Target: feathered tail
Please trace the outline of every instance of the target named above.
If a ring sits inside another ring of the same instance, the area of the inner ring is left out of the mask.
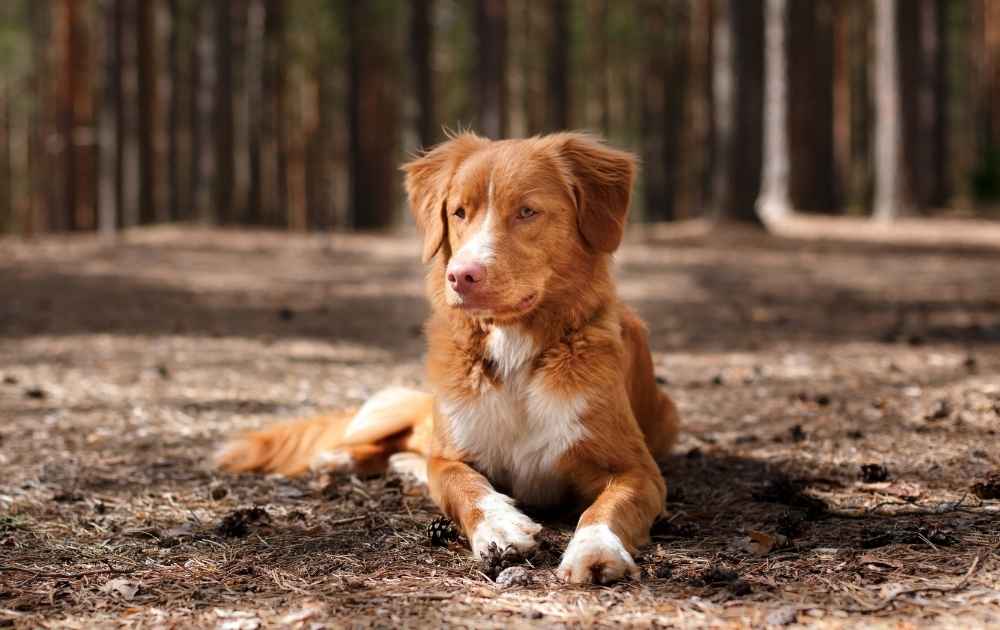
[[[218,467],[231,472],[249,472],[276,473],[291,476],[305,473],[315,465],[324,465],[339,456],[359,469],[364,464],[383,464],[394,452],[411,451],[426,454],[433,412],[433,398],[429,393],[403,388],[390,388],[376,394],[354,413],[347,412],[282,423],[251,433],[227,443],[218,453],[215,460]]]

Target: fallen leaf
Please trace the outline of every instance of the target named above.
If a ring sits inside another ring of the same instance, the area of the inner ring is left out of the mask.
[[[139,585],[124,578],[116,578],[105,583],[100,589],[104,593],[114,596],[119,597],[125,601],[131,601],[135,597],[139,590]]]
[[[744,545],[745,550],[757,556],[766,556],[774,550],[783,547],[787,544],[787,537],[780,534],[771,534],[764,532],[754,531],[750,531]]]

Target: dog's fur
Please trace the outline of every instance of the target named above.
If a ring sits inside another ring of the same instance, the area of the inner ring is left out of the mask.
[[[426,326],[429,348],[427,374],[432,394],[393,388],[377,395],[356,412],[281,425],[250,435],[225,447],[218,460],[228,470],[299,474],[311,468],[372,472],[393,464],[425,479],[434,502],[461,527],[477,557],[493,543],[525,552],[532,550],[540,527],[515,506],[576,506],[584,510],[557,573],[566,581],[603,583],[639,573],[631,555],[648,540],[650,524],[664,511],[666,486],[655,461],[667,455],[677,435],[678,417],[672,401],[657,389],[644,324],[617,299],[608,264],[622,237],[635,171],[635,158],[583,134],[565,133],[520,140],[492,141],[464,132],[405,165],[406,187],[414,217],[424,236],[423,260],[431,265],[427,282],[432,314]],[[455,288],[453,271],[469,261],[485,271],[474,292],[463,294]]]

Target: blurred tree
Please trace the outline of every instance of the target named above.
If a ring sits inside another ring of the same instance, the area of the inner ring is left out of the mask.
[[[143,224],[166,220],[158,203],[158,172],[161,163],[157,160],[156,141],[156,122],[158,102],[157,66],[156,53],[156,22],[157,14],[155,2],[139,1],[136,5],[136,28],[138,63],[138,124],[140,187],[140,220]]]
[[[715,74],[713,79],[716,114],[716,139],[718,151],[714,166],[714,208],[717,219],[757,226],[763,226],[754,204],[758,195],[761,169],[763,115],[763,0],[717,0],[714,36],[714,58]]]
[[[263,208],[263,222],[269,225],[284,226],[288,221],[288,177],[286,135],[286,85],[287,59],[286,8],[283,0],[267,0],[265,4],[262,79],[260,134],[260,203]]]
[[[765,101],[763,151],[763,167],[761,191],[756,204],[759,214],[767,220],[784,218],[792,212],[789,190],[788,103],[787,75],[788,71],[786,40],[786,24],[788,20],[787,0],[766,0],[765,17]]]
[[[212,126],[215,151],[215,168],[213,190],[214,206],[212,210],[215,219],[224,224],[233,223],[236,218],[235,197],[235,129],[233,60],[234,54],[232,9],[234,5],[228,0],[214,0],[214,25],[215,29],[214,46],[215,75]]]
[[[587,126],[602,133],[606,138],[610,133],[610,99],[608,79],[609,63],[608,29],[609,11],[609,0],[592,0],[584,4],[587,10],[587,40],[591,43],[587,48],[590,54],[585,66],[588,70],[586,84],[591,87],[592,93],[588,101]]]
[[[507,81],[507,0],[476,0],[476,29],[478,37],[478,55],[479,63],[475,73],[476,92],[478,101],[478,127],[480,132],[491,138],[501,138],[507,135],[508,114]]]
[[[789,189],[791,207],[799,211],[832,212],[837,206],[834,172],[834,122],[833,63],[834,59],[833,24],[834,0],[788,0],[788,36],[786,42],[789,95],[793,95],[795,107],[788,107]]]
[[[413,61],[413,90],[416,96],[417,110],[417,135],[422,148],[432,147],[437,141],[439,133],[434,99],[436,83],[433,68],[434,42],[434,28],[433,24],[434,0],[413,0],[410,9],[410,50]]]
[[[571,49],[570,24],[570,13],[568,0],[548,0],[547,7],[550,34],[547,69],[547,98],[548,106],[546,130],[551,131],[564,130],[570,128],[570,66],[569,61]]]
[[[875,151],[875,193],[873,215],[877,220],[888,221],[904,213],[907,202],[902,161],[902,141],[899,67],[897,59],[897,0],[874,0],[875,58],[872,68],[876,103],[874,123]]]
[[[394,34],[397,26],[394,11],[395,3],[390,0],[374,0],[362,3],[346,2],[349,67],[349,92],[351,183],[351,224],[358,229],[389,226],[395,220],[398,197],[397,174],[399,128],[398,59]]]
[[[99,191],[98,230],[105,235],[115,231],[118,226],[123,205],[123,166],[124,124],[123,114],[124,98],[122,79],[123,33],[124,27],[123,0],[102,0],[102,11],[105,36],[103,45],[102,100],[99,121]]]

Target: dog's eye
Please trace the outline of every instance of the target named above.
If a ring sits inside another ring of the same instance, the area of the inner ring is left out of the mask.
[[[534,209],[527,207],[523,207],[519,210],[518,217],[520,219],[528,219],[533,217],[539,214]]]
[[[453,215],[459,219],[460,219],[464,220],[466,216],[466,212],[464,208],[462,207],[458,207],[453,213]]]

